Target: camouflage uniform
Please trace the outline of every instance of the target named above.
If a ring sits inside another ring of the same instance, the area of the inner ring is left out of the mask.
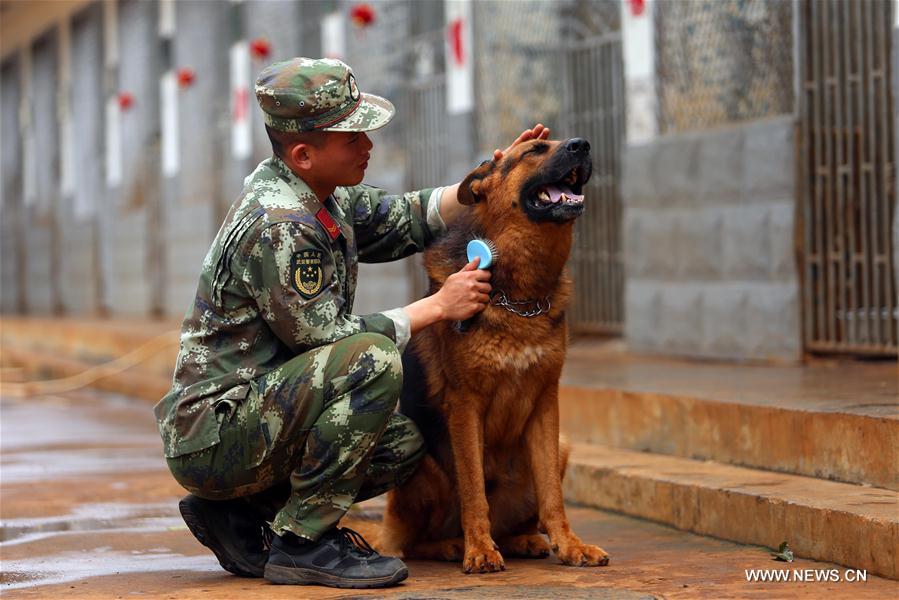
[[[377,262],[397,259],[419,251],[446,229],[436,209],[439,190],[423,190],[392,197],[370,186],[339,187],[323,202],[277,157],[263,161],[245,181],[242,195],[229,212],[204,262],[196,298],[185,318],[172,390],[154,408],[168,463],[177,481],[192,493],[211,500],[250,496],[290,482],[290,496],[271,521],[273,530],[315,539],[334,525],[353,502],[383,493],[409,476],[424,452],[420,435],[410,420],[394,412],[402,385],[401,350],[409,336],[408,318],[401,309],[362,316],[352,314],[358,260]],[[394,114],[389,101],[359,93],[350,69],[340,62],[296,59],[267,68],[257,82],[257,96],[271,126],[287,130],[351,127],[364,131],[385,124]],[[298,108],[292,112],[280,109],[289,103]]]

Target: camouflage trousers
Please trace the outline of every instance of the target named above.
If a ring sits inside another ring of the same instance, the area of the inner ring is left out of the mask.
[[[406,417],[394,412],[402,388],[402,365],[395,343],[380,334],[362,332],[295,357],[277,369],[253,381],[245,401],[220,411],[220,442],[211,448],[167,460],[175,479],[192,494],[214,500],[244,497],[270,520],[275,533],[289,532],[313,540],[335,525],[354,502],[377,496],[407,480],[424,454],[424,445],[416,426]]]

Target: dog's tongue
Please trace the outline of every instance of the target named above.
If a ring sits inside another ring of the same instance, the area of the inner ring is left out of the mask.
[[[582,201],[584,197],[583,195],[576,195],[567,187],[558,187],[550,185],[545,188],[549,196],[551,203],[557,203],[560,201],[563,194],[570,200]]]

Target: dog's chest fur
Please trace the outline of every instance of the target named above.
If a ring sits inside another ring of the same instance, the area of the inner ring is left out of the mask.
[[[545,368],[547,362],[553,362],[559,349],[558,340],[548,339],[521,339],[520,335],[511,331],[507,332],[475,331],[470,336],[470,352],[474,360],[470,366],[489,372],[485,373],[491,380],[497,378],[516,378],[521,376],[521,372],[536,367]],[[492,308],[489,310],[502,310]]]
[[[448,415],[455,410],[474,410],[482,415],[486,445],[492,454],[502,447],[513,451],[521,446],[524,430],[536,407],[543,401],[556,402],[555,391],[565,354],[567,334],[564,315],[570,293],[570,280],[564,274],[555,281],[555,287],[530,293],[506,289],[512,300],[523,300],[527,297],[542,299],[548,292],[552,308],[548,313],[526,318],[492,304],[476,316],[467,333],[460,333],[448,322],[436,323],[413,338],[410,348],[418,365],[406,364],[406,386],[419,377],[418,370],[427,374],[427,385],[405,393],[401,411],[413,418],[423,433],[431,451],[441,455],[442,461],[449,463],[446,424]],[[470,239],[484,236],[483,231],[470,222],[452,230],[426,252],[425,259],[434,293],[450,274],[457,272],[465,263],[465,246]],[[514,265],[521,256],[510,249],[501,247],[497,268],[512,269],[503,273],[494,270],[494,280],[500,289],[515,277]]]

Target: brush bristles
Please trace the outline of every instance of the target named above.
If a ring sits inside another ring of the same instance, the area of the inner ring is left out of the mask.
[[[489,249],[491,253],[492,257],[492,263],[496,263],[499,256],[499,252],[497,247],[493,241],[484,239],[482,240]]]
[[[499,250],[493,242],[493,240],[484,240],[484,242],[490,250],[490,252],[493,256],[493,262],[496,262],[496,259],[499,258]]]

